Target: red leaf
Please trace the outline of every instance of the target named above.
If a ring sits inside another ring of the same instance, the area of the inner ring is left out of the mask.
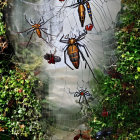
[[[21,89],[19,89],[18,92],[21,93],[24,91]]]
[[[80,134],[79,134],[75,136],[74,139],[75,140],[79,140],[80,136]]]

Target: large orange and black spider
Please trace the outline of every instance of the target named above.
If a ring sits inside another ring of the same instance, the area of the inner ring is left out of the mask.
[[[34,23],[30,18],[30,23],[27,19],[25,14],[25,19],[27,22],[31,27],[32,28],[29,28],[23,31],[19,32],[16,33],[22,33],[27,32],[27,36],[30,32],[31,34],[31,35],[27,44],[26,47],[28,46],[30,42],[34,32],[36,31],[36,35],[37,34],[39,38],[41,38],[48,44],[52,46],[48,41],[45,41],[47,40],[43,38],[42,35],[41,31],[44,32],[48,37],[48,35],[52,36],[56,36],[54,35],[52,35],[44,31],[48,29],[47,28],[43,28],[42,26],[47,23],[50,19],[46,21],[44,21],[43,17],[41,18],[40,19],[37,24],[34,20]]]
[[[75,34],[74,36],[76,37],[70,38],[69,39],[69,35],[64,37],[64,35],[61,37],[60,42],[68,44],[64,47],[63,51],[64,49],[64,61],[67,66],[73,70],[73,68],[67,63],[66,58],[66,51],[68,55],[70,59],[70,60],[75,68],[77,69],[79,68],[80,60],[80,54],[83,60],[84,61],[86,62],[85,66],[85,68],[87,64],[93,76],[97,83],[98,83],[98,82],[94,74],[94,73],[91,68],[85,57],[83,53],[80,49],[80,47],[83,47],[87,55],[88,58],[90,53],[91,56],[90,52],[86,46],[87,45],[83,45],[78,42],[80,41],[85,38],[85,37],[87,33],[86,29],[84,32],[85,33],[80,34],[77,38]]]
[[[85,11],[86,13],[85,6],[87,9],[87,10],[89,17],[91,21],[91,24],[94,25],[93,23],[92,14],[91,8],[89,2],[87,2],[91,0],[77,0],[77,3],[73,4],[69,6],[66,7],[71,7],[75,8],[78,7],[79,20],[80,20],[82,28],[84,26],[85,18]],[[85,5],[86,3],[86,6]]]

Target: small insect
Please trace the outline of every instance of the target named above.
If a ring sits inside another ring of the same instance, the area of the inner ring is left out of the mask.
[[[44,56],[44,59],[49,61],[47,62],[50,64],[55,64],[56,62],[60,62],[61,60],[62,59],[58,56],[55,56],[56,51],[55,49],[54,54],[49,53],[51,54],[46,53]]]
[[[83,133],[85,132],[82,133],[80,129],[80,133],[75,136],[74,139],[75,140],[79,140],[81,138],[84,140],[93,140],[90,135]]]
[[[96,133],[96,139],[99,139],[104,138],[105,140],[106,137],[110,137],[112,133],[113,132],[109,129],[105,129],[105,130],[100,131]]]
[[[5,129],[1,127],[0,128],[0,132],[3,132]]]
[[[15,102],[15,99],[12,98],[8,103],[8,106],[9,108],[13,106]]]
[[[121,30],[125,32],[129,32],[128,33],[132,32],[133,29],[135,25],[135,23],[133,22],[127,26],[123,27]]]
[[[9,128],[5,127],[1,127],[0,125],[0,132],[3,132],[7,129]]]
[[[87,31],[91,31],[93,27],[93,24],[89,24],[85,26],[85,30]]]
[[[111,69],[110,67],[107,71],[107,73],[111,78],[118,79],[122,79],[122,77],[121,73],[117,72],[116,69],[111,67]]]
[[[103,107],[102,115],[101,113],[102,117],[108,117],[108,112],[105,107],[104,109]]]
[[[36,31],[36,35],[37,34],[39,38],[41,38],[48,44],[52,46],[52,45],[43,38],[42,35],[41,31],[44,32],[48,37],[48,35],[52,36],[56,36],[54,35],[52,35],[46,32],[47,31],[44,31],[48,29],[46,28],[41,27],[49,21],[50,20],[44,21],[43,17],[37,22],[39,23],[35,23],[35,21],[33,22],[30,18],[30,23],[27,19],[25,14],[25,19],[27,22],[31,27],[31,28],[25,30],[20,32],[15,32],[18,33],[22,33],[27,32],[27,36],[30,32],[31,34],[31,35],[27,44],[26,47],[28,46],[32,38],[34,32]]]
[[[0,36],[0,53],[4,53],[3,52],[8,46],[8,42],[4,37]]]
[[[87,105],[88,105],[88,102],[86,96],[90,96],[92,95],[88,92],[90,91],[85,90],[88,88],[84,89],[82,89],[77,91],[76,93],[75,91],[74,97],[79,97],[79,103],[80,103],[84,100],[85,100]]]
[[[63,51],[64,49],[64,61],[67,66],[71,69],[73,70],[73,69],[68,63],[67,65],[66,56],[66,51],[68,55],[70,59],[70,60],[75,68],[77,69],[79,68],[80,60],[80,54],[83,60],[84,61],[86,62],[85,66],[85,68],[87,64],[89,68],[93,75],[93,76],[97,83],[98,83],[98,82],[92,70],[85,57],[83,53],[80,49],[80,47],[83,47],[87,55],[88,58],[90,53],[89,51],[87,47],[85,46],[87,45],[82,45],[78,42],[80,41],[85,38],[85,37],[87,33],[86,29],[84,32],[85,33],[83,33],[77,37],[76,38],[76,34],[74,38],[69,38],[69,34],[67,38],[66,35],[64,38],[64,35],[61,37],[60,42],[68,44],[64,47]],[[87,53],[89,52],[89,54]]]
[[[82,28],[84,26],[85,18],[85,3],[86,5],[87,11],[89,16],[91,20],[92,25],[93,25],[92,14],[90,5],[88,1],[90,0],[77,0],[77,3],[73,4],[69,6],[66,7],[71,7],[75,8],[78,7],[79,20],[80,20]]]

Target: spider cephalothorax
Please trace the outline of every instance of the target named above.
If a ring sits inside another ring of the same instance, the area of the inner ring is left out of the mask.
[[[72,39],[69,39],[68,43],[71,45],[75,44],[77,41],[75,38],[70,38]]]

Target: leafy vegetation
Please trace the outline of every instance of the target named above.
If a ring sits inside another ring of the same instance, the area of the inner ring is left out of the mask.
[[[5,27],[3,22],[2,21],[3,14],[0,12],[0,35],[6,34],[5,33]]]
[[[26,73],[22,71],[17,67],[12,69],[7,69],[10,67],[10,63],[6,61],[2,61],[0,64],[1,68],[0,69],[0,73],[1,77],[0,82],[0,93],[1,91],[0,98],[0,114],[1,128],[3,128],[5,132],[6,131],[16,136],[21,137],[23,136],[26,137],[34,135],[34,136],[41,135],[41,127],[39,123],[39,120],[41,116],[41,107],[38,100],[36,98],[32,91],[32,89],[34,86],[35,79]]]
[[[89,123],[89,124],[92,129],[92,135],[95,136],[97,132],[105,129],[112,128],[112,139],[120,139],[118,140],[127,139],[136,140],[140,139],[140,126],[139,128],[140,120],[140,92],[139,88],[140,82],[140,51],[139,47],[140,37],[139,29],[140,25],[140,1],[137,0],[133,1],[122,1],[123,9],[119,20],[121,24],[117,28],[115,36],[117,41],[117,50],[116,52],[119,57],[117,63],[113,66],[107,71],[108,75],[105,75],[101,83],[93,88],[93,95],[98,94],[102,97],[102,101],[97,106],[93,108],[93,115]],[[97,75],[100,78],[104,76],[98,72]],[[108,115],[103,116],[104,108]]]
[[[11,54],[5,52],[5,48],[9,47],[7,41],[5,33],[6,33],[6,29],[2,17],[3,15],[0,11],[0,49],[1,47],[0,56],[0,108],[0,139],[3,140],[10,140],[19,139],[23,140],[24,139],[28,140],[35,139],[39,140],[43,139],[43,133],[42,126],[40,122],[40,120],[42,116],[41,113],[41,109],[42,111],[40,100],[38,100],[34,92],[35,84],[35,82],[38,80],[32,76],[26,71],[22,70],[19,66],[14,64],[10,61],[11,59]],[[2,2],[0,0],[0,9],[2,10],[5,5],[7,4],[6,1]]]
[[[92,135],[95,136],[97,132],[106,128],[111,128],[113,132],[112,139],[128,139],[136,140],[140,139],[140,130],[139,126],[140,122],[140,94],[139,90],[140,80],[140,58],[139,41],[140,43],[139,31],[140,19],[139,21],[140,6],[140,2],[137,0],[122,0],[123,5],[124,7],[120,19],[120,24],[116,31],[116,37],[118,45],[117,49],[118,61],[115,66],[111,67],[108,71],[108,75],[104,75],[98,72],[97,76],[100,80],[102,76],[103,78],[100,84],[96,85],[93,90],[93,94],[99,94],[102,100],[97,106],[92,108],[93,114],[89,122],[89,124],[92,129]],[[6,140],[11,139],[11,135],[15,139],[24,139],[28,140],[35,139],[40,140],[43,136],[42,128],[40,123],[41,115],[41,108],[40,101],[36,97],[33,91],[35,84],[36,79],[32,76],[26,71],[21,70],[18,66],[10,62],[11,57],[4,54],[4,58],[1,54],[0,67],[0,139]],[[3,15],[0,11],[0,35],[5,36],[6,31],[4,23],[2,20]],[[0,2],[0,10],[7,4],[5,0],[4,2]]]
[[[0,1],[0,35],[4,35],[6,31],[5,30],[4,22],[2,21],[3,15],[3,13],[1,12],[3,8],[7,5],[7,2],[5,0],[4,2]]]

